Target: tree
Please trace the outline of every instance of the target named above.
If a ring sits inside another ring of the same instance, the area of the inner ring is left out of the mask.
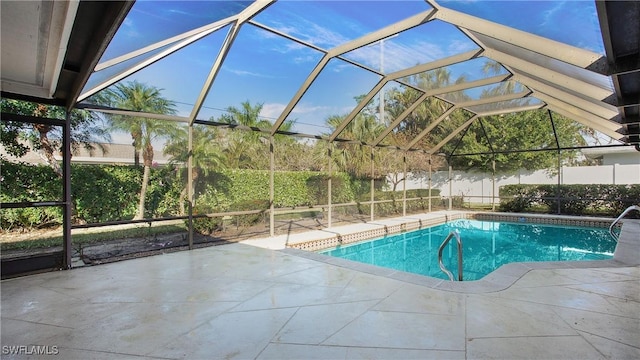
[[[178,131],[176,123],[139,116],[108,115],[111,129],[123,131],[130,133],[135,151],[134,158],[137,165],[139,161],[139,154],[142,153],[144,169],[140,193],[138,209],[134,219],[144,219],[145,207],[145,199],[150,173],[150,169],[153,164],[153,158],[154,150],[153,145],[154,141],[176,135]],[[106,89],[98,96],[94,100],[102,105],[106,105],[111,107],[153,114],[175,114],[175,103],[163,97],[160,89],[135,81],[125,83],[118,83],[114,87]]]
[[[350,140],[354,142],[342,141],[335,142],[334,151],[334,158],[339,169],[348,173],[356,177],[367,177],[371,176],[371,147],[362,144],[371,144],[386,127],[385,124],[379,122],[375,114],[376,107],[372,104],[366,107],[357,115],[353,119],[343,130],[338,137],[339,139]],[[326,121],[327,125],[334,130],[343,122],[346,116],[332,115]],[[374,154],[374,164],[379,158]]]
[[[452,104],[432,96],[424,101],[411,113],[405,119],[397,128],[392,135],[400,147],[412,140],[444,113]],[[467,81],[466,76],[460,76],[452,82],[451,73],[447,68],[440,68],[413,75],[403,79],[406,82],[425,90],[442,88]],[[411,88],[393,89],[388,107],[398,115],[412,104],[423,93]],[[460,117],[465,114],[458,112],[454,112],[428,135],[423,137],[416,145],[416,147],[426,150],[435,145],[443,138],[442,130],[451,126],[452,122],[457,123]],[[459,91],[445,94],[443,98],[454,103],[469,100],[469,96]],[[398,141],[406,140],[404,144]]]
[[[492,150],[496,152],[495,157],[497,171],[513,171],[519,169],[531,170],[553,168],[557,166],[557,152],[552,150],[557,148],[556,135],[561,146],[580,146],[586,144],[584,139],[580,134],[581,125],[574,121],[556,114],[553,118],[555,129],[555,135],[548,114],[546,110],[531,110],[527,111],[488,117],[480,119],[482,126],[478,123],[472,124],[464,136],[460,140],[456,153],[469,155],[451,157],[451,163],[454,167],[468,170],[491,171],[493,156],[490,154]],[[562,161],[569,161],[576,156],[576,151],[562,151]],[[455,144],[449,143],[446,150],[450,152]],[[551,151],[536,151],[548,149]],[[508,151],[520,150],[516,152]]]
[[[251,131],[242,130],[238,131],[226,131],[226,145],[224,151],[226,158],[226,162],[229,168],[251,168],[255,169],[268,167],[264,149],[268,141],[267,135],[259,131]],[[218,121],[222,123],[245,126],[253,129],[270,129],[272,123],[259,117],[263,104],[252,105],[249,101],[241,102],[240,108],[233,106],[227,107],[226,112],[228,113],[222,115]]]
[[[1,143],[9,154],[18,158],[24,156],[32,147],[54,171],[58,177],[62,178],[62,170],[55,156],[56,151],[62,152],[62,127],[43,124],[29,124],[11,121],[4,121],[0,122]],[[72,154],[78,151],[82,147],[91,153],[97,149],[106,152],[100,141],[110,139],[108,132],[97,124],[98,119],[92,112],[74,109],[70,113],[71,142]],[[66,115],[64,108],[56,106],[2,98],[0,102],[2,112],[46,118],[65,119]]]
[[[259,130],[270,130],[273,125],[271,121],[259,117],[263,104],[252,105],[249,101],[241,102],[240,109],[234,106],[230,106],[226,109],[226,113],[219,118],[218,122],[234,125],[239,125],[253,129],[251,130],[241,130],[235,129],[228,131],[222,133],[222,139],[225,145],[223,152],[226,158],[225,163],[230,168],[261,169],[269,169],[268,147],[270,142],[268,133]],[[292,144],[295,140],[288,136],[276,134],[274,138],[276,145]],[[280,125],[279,131],[289,131],[293,125],[293,121],[286,121]],[[279,156],[277,151],[276,156]]]
[[[211,170],[216,169],[220,170],[226,167],[224,162],[225,158],[220,145],[220,135],[218,129],[209,126],[197,124],[193,126],[193,153],[192,164],[193,168],[192,173],[192,187],[194,194],[198,188],[198,183],[202,175],[208,175]],[[165,154],[171,155],[171,164],[181,169],[185,170],[189,155],[188,144],[187,129],[181,127],[179,133],[175,136],[171,137],[164,149]],[[183,200],[186,196],[186,186],[181,193],[180,206],[181,215],[185,213]],[[184,179],[185,171],[179,171]]]
[[[518,92],[523,91],[522,85],[514,81],[501,81],[498,85],[488,89],[484,89],[482,93],[481,97],[485,98],[487,97],[511,94]],[[487,60],[484,64],[482,70],[485,75],[497,75],[505,73],[504,69],[501,64],[495,61],[491,60]]]

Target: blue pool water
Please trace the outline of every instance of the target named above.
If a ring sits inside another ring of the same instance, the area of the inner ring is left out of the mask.
[[[439,268],[437,257],[438,248],[451,230],[458,230],[463,244],[463,280],[478,280],[503,265],[511,262],[602,260],[612,258],[616,243],[606,229],[549,225],[543,224],[499,222],[470,220],[458,220],[441,225],[405,233],[385,236],[381,238],[320,251],[323,254],[394,269],[444,279],[449,279]],[[443,264],[457,277],[457,245],[454,237],[443,250]]]

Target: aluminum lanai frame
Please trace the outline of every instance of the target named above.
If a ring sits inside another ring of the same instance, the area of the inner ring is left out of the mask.
[[[613,91],[603,86],[601,78],[592,81],[593,77],[604,77],[599,73],[607,70],[602,65],[602,56],[597,54],[448,9],[434,2],[429,2],[433,8],[331,49],[325,50],[269,28],[252,19],[256,14],[268,8],[274,1],[255,3],[237,15],[216,22],[146,47],[135,52],[98,65],[96,69],[101,70],[146,52],[171,44],[170,48],[137,64],[134,68],[113,77],[81,95],[78,99],[83,99],[95,92],[205,36],[226,26],[233,26],[229,31],[236,34],[245,22],[254,25],[314,49],[323,51],[324,55],[275,122],[271,130],[272,135],[277,133],[279,128],[313,82],[332,58],[344,59],[341,55],[353,50],[363,47],[435,19],[441,20],[454,25],[479,46],[480,50],[457,55],[386,75],[358,64],[362,68],[380,75],[382,79],[353,110],[339,127],[328,137],[329,142],[338,140],[340,133],[369,101],[390,81],[395,80],[422,92],[421,102],[432,96],[450,102],[437,96],[443,92],[421,90],[400,81],[404,77],[482,56],[496,61],[511,73],[500,81],[517,81],[531,90],[527,96],[538,99],[551,109],[622,142],[628,142],[628,138],[624,136],[625,127],[618,122],[619,116],[614,107],[603,100],[612,96]],[[222,50],[190,116],[182,120],[188,123],[193,123],[218,70],[232,45],[232,39]],[[383,134],[389,134],[403,119],[394,119]],[[463,85],[456,91],[481,85],[480,81]],[[379,138],[367,145],[379,146],[383,139]],[[85,108],[92,108],[92,105],[80,105]]]
[[[426,151],[433,155],[447,142],[473,122],[476,118],[537,108],[547,108],[601,132],[626,144],[633,144],[640,151],[640,120],[638,116],[640,73],[639,29],[640,7],[638,2],[599,1],[596,1],[607,57],[448,9],[433,1],[427,1],[433,8],[331,49],[324,50],[284,34],[280,35],[325,54],[281,114],[270,131],[271,135],[279,133],[279,128],[328,62],[334,58],[342,59],[381,76],[381,80],[369,95],[373,95],[389,81],[397,79],[403,75],[382,74],[342,57],[345,53],[368,45],[436,19],[452,24],[479,46],[478,54],[501,64],[510,73],[487,81],[517,81],[528,89],[523,96],[541,100],[541,104],[474,113],[465,123],[434,147]],[[200,120],[195,118],[236,36],[245,23],[267,29],[252,18],[270,6],[274,1],[258,1],[236,15],[131,53],[111,62],[97,64],[97,57],[92,58],[78,66],[79,74],[70,92],[60,88],[53,96],[61,96],[69,109],[79,107],[107,112],[159,118],[158,114],[140,114],[121,109],[107,109],[77,102],[96,92],[209,34],[229,25],[229,33],[190,116],[166,116],[165,120],[184,122],[191,126]],[[81,88],[88,81],[90,67],[97,71],[168,45],[173,45],[161,53],[112,78],[87,92],[79,94]],[[403,150],[409,151],[422,150],[413,147],[419,140],[453,111],[467,107],[477,103],[456,103],[437,96],[445,89],[422,91],[422,96],[398,118],[394,119],[382,135],[368,146],[384,146],[381,141],[421,102],[432,96],[452,104],[447,110]],[[480,81],[448,87],[451,92],[481,85]],[[601,75],[613,77],[613,88],[602,87]],[[343,130],[358,112],[353,111],[339,127]],[[326,140],[341,141],[338,129]],[[104,51],[105,42],[95,41],[95,49]],[[416,68],[398,72],[408,75],[415,74]],[[496,97],[481,102],[501,101],[505,97]],[[81,4],[78,16],[90,5]],[[125,13],[132,7],[130,3],[121,7]],[[618,22],[612,21],[622,16],[628,21]],[[115,16],[117,24],[123,20],[122,16]],[[111,39],[114,30],[105,30]],[[64,71],[70,71],[72,67],[64,67]],[[307,137],[324,138],[308,134]]]

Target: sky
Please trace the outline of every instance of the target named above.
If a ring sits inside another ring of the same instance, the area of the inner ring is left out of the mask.
[[[198,119],[218,118],[228,106],[239,107],[244,100],[263,105],[261,116],[274,122],[322,57],[322,53],[246,23],[240,30],[207,97]],[[431,8],[422,0],[376,1],[355,1],[278,1],[256,16],[254,21],[324,49],[329,49]],[[604,53],[594,1],[442,1],[440,5],[558,41],[600,53]],[[216,1],[161,1],[139,0],[135,4],[104,54],[102,62],[156,42],[228,17],[244,9],[250,2]],[[387,73],[476,49],[477,45],[450,24],[434,20],[395,36],[345,54],[345,58],[375,70]],[[356,106],[355,97],[367,93],[381,77],[339,59],[332,59],[294,109],[288,120],[295,120],[294,131],[315,135],[330,132],[324,122],[330,115],[346,115]],[[176,102],[179,115],[188,117],[230,27],[225,27],[130,76],[122,81],[136,80],[161,89],[164,97]],[[489,76],[481,71],[484,59],[450,67],[454,80],[460,76],[473,80]],[[130,63],[94,74],[89,84],[93,85],[112,75],[122,67],[139,60],[134,58]]]

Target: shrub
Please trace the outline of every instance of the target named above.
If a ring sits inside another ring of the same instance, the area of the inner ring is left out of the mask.
[[[594,214],[606,216],[617,216],[625,209],[637,202],[640,197],[640,185],[563,185],[546,185],[508,185],[500,187],[501,198],[500,203],[500,211],[515,212],[533,211],[541,207],[550,213],[556,213],[559,205],[561,214],[580,215],[587,215]]]
[[[137,210],[138,195],[142,176],[142,168],[122,165],[81,165],[73,164],[71,178],[72,195],[76,210],[76,216],[81,222],[94,223],[129,219],[134,216]]]
[[[245,200],[235,203],[231,205],[231,211],[244,211],[261,210],[261,212],[259,213],[243,215],[236,215],[236,221],[237,225],[241,225],[248,226],[253,225],[259,223],[264,219],[265,213],[270,207],[270,202],[267,200],[262,200],[256,199],[254,200]]]
[[[0,186],[0,201],[4,203],[36,202],[47,201],[62,201],[62,181],[50,167],[42,165],[31,165],[24,163],[14,163],[0,160],[0,165],[2,170]],[[52,207],[22,208],[9,208],[1,210],[0,225],[3,229],[42,227],[59,224],[62,222],[62,207],[56,206]]]
[[[222,228],[223,220],[222,218],[216,217],[208,218],[210,217],[201,217],[193,219],[193,227],[195,232],[205,235],[209,235],[216,231],[220,230]],[[215,212],[210,207],[198,205],[194,207],[193,212],[194,215],[203,214],[209,214]],[[187,227],[188,227],[188,220],[184,220]]]
[[[75,222],[98,223],[131,219],[136,214],[143,168],[123,165],[94,165],[72,164],[71,183]],[[195,209],[199,214],[233,211],[262,210],[269,209],[269,171],[236,169],[213,172],[200,176],[196,187],[197,195]],[[50,167],[2,161],[2,179],[0,189],[0,200],[4,203],[47,201],[62,201],[62,181]],[[322,205],[327,204],[327,173],[304,171],[294,172],[284,171],[275,173],[274,206],[280,208]],[[153,218],[180,214],[185,185],[184,174],[171,167],[152,168],[146,199],[146,216]],[[31,208],[2,209],[0,225],[3,229],[32,228],[62,223],[62,206]],[[345,173],[335,173],[332,177],[332,204],[370,200],[371,179],[354,179]],[[391,199],[392,202],[377,205],[376,212],[380,215],[399,213],[402,209],[402,191],[382,191],[383,181],[375,180],[375,200]],[[202,233],[210,233],[221,226],[221,219],[198,219]],[[428,206],[428,199],[407,202],[408,211],[425,210]],[[243,215],[237,222],[244,224],[256,224],[264,215]],[[428,197],[428,189],[407,190],[407,198]],[[369,213],[369,206],[356,206],[359,213]],[[438,190],[432,190],[432,196],[438,196]]]
[[[501,196],[500,203],[500,210],[507,212],[523,212],[529,210],[534,200],[536,192],[535,193],[536,185],[523,185],[519,184],[517,185],[509,185],[500,187],[500,192]]]
[[[177,175],[176,169],[169,166],[152,169],[145,199],[145,204],[146,216],[154,218],[176,215],[180,213],[180,202],[183,191],[186,193],[186,182],[183,182]]]
[[[332,203],[346,203],[352,201],[354,197],[349,176],[345,173],[338,173],[331,176],[332,192]],[[313,204],[327,204],[328,194],[328,182],[329,178],[327,174],[310,175],[306,181],[306,187]]]

